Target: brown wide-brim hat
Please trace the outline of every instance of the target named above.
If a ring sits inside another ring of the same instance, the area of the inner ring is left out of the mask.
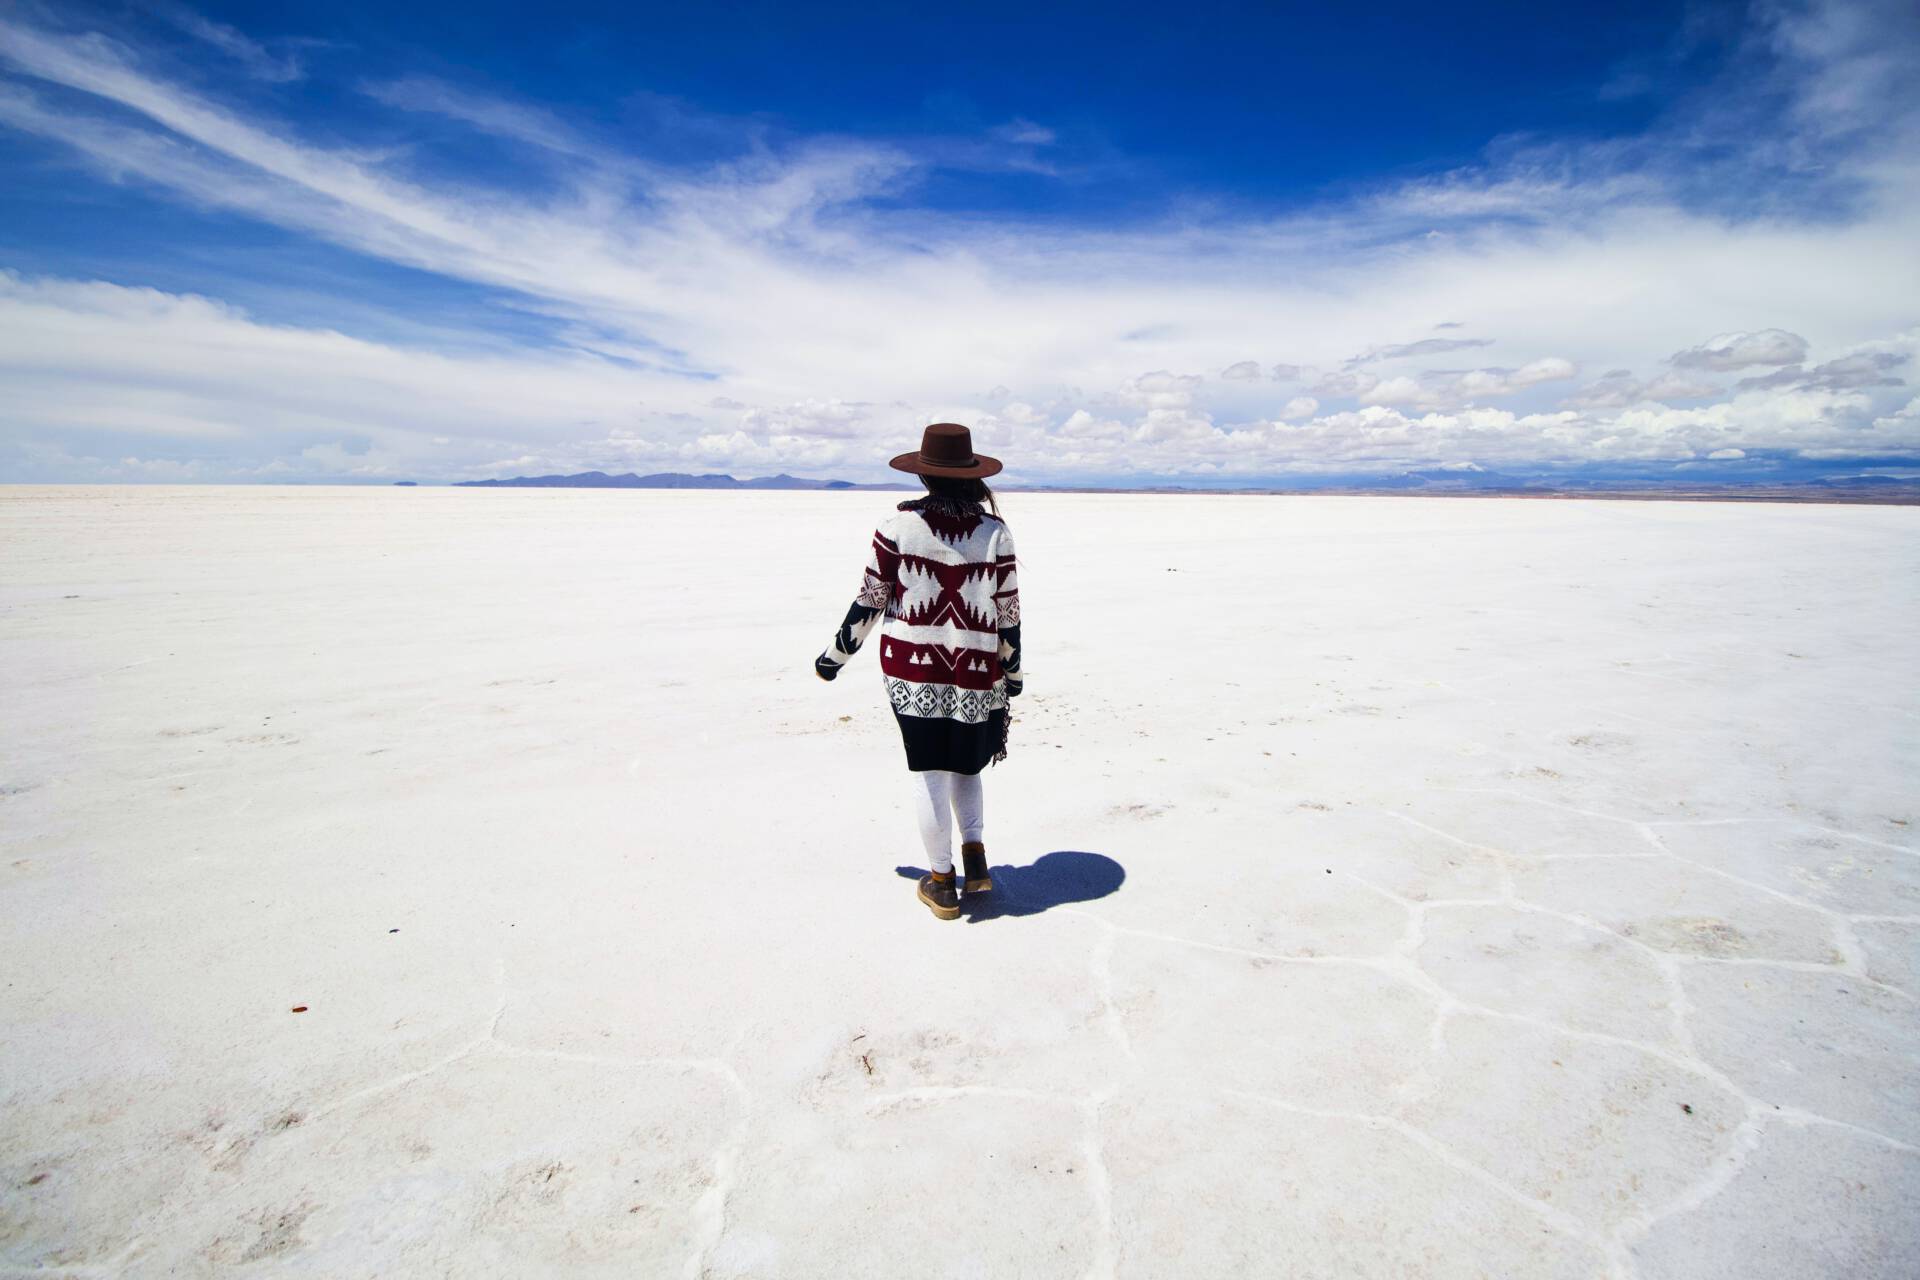
[[[998,473],[1002,468],[1001,460],[974,452],[969,429],[963,425],[952,423],[936,423],[925,427],[920,450],[896,455],[888,464],[894,469],[921,475],[961,478],[985,477]]]

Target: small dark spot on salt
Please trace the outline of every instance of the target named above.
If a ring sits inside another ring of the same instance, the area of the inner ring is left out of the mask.
[[[1693,1109],[1690,1104],[1682,1103],[1681,1108],[1685,1114],[1689,1115],[1693,1114]]]
[[[291,1012],[298,1014],[308,1011],[308,1006],[304,1005],[299,1005],[291,1007]]]
[[[26,1180],[25,1185],[30,1186],[37,1185],[45,1180],[49,1175],[44,1172],[40,1172],[35,1174]]]
[[[389,934],[395,934],[399,932],[399,928],[390,928],[388,931]]]

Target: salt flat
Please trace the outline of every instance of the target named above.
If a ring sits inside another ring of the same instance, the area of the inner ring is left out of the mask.
[[[0,492],[0,1264],[50,1274],[400,1276],[1909,1276],[1920,1270],[1920,690],[1914,681],[1920,509],[1674,503],[1015,495],[1029,687],[986,801],[1000,907],[939,923],[896,869],[920,864],[901,752],[870,653],[829,686],[809,668],[849,601],[886,494],[15,487]]]

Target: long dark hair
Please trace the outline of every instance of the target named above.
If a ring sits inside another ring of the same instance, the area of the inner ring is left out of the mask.
[[[995,496],[984,480],[978,477],[968,477],[960,478],[922,474],[921,478],[929,494],[938,497],[953,498],[971,502],[985,506],[996,518],[1000,518]]]

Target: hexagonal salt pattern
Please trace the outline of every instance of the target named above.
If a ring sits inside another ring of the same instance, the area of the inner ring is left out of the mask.
[[[1748,1115],[1744,1100],[1687,1063],[1623,1044],[1590,1040],[1494,1018],[1463,1016],[1447,1021],[1446,1052],[1432,1091],[1402,1112],[1405,1120],[1479,1168],[1495,1172],[1512,1187],[1601,1231],[1662,1205],[1704,1177]]]
[[[1281,961],[1122,935],[1112,958],[1112,993],[1133,1056],[1146,1076],[1194,1087],[1251,1090],[1321,1107],[1378,1110],[1389,1104],[1402,1084],[1423,1063],[1436,1003],[1430,993],[1364,963]]]
[[[912,898],[919,849],[889,712],[854,679],[821,686],[805,662],[844,606],[845,577],[817,549],[859,528],[839,496],[167,490],[1,496],[0,630],[15,678],[0,737],[0,1163],[0,1268],[68,1275],[1255,1277],[1835,1280],[1920,1275],[1920,853],[1907,805],[1920,764],[1911,665],[1912,601],[1885,586],[1920,576],[1920,509],[1018,495],[1038,665],[1003,768],[988,775],[989,853],[1004,892],[942,924]],[[1143,663],[1132,645],[1142,556],[1165,615],[1202,617],[1231,597],[1235,625],[1187,629],[1179,662]],[[1284,577],[1286,590],[1248,590],[1247,562]],[[753,555],[723,575],[692,570],[742,549]]]
[[[1829,1125],[1774,1124],[1714,1194],[1661,1218],[1633,1250],[1641,1280],[1808,1280],[1813,1277],[1912,1277],[1920,1246],[1920,1153]]]
[[[1774,959],[1826,964],[1840,962],[1832,917],[1820,911],[1672,859],[1657,857],[1624,861],[1585,858],[1547,861],[1517,873],[1516,893],[1528,902],[1583,916],[1654,949],[1683,956]]]
[[[1898,989],[1909,996],[1920,998],[1920,918],[1910,921],[1864,921],[1853,924],[1853,933],[1863,952],[1866,972],[1870,978]]]
[[[1072,1100],[999,1091],[939,1089],[877,1097],[865,1108],[776,1116],[755,1130],[742,1153],[742,1174],[727,1200],[727,1224],[703,1274],[716,1277],[917,1276],[1021,1275],[1038,1267],[1057,1274],[1084,1274],[1106,1247],[1105,1178],[1097,1148],[1089,1143],[1087,1111]]]
[[[1459,1000],[1570,1027],[1653,1043],[1671,1043],[1676,1037],[1674,992],[1660,957],[1634,941],[1594,924],[1512,904],[1441,906],[1426,912],[1424,935],[1413,957],[1429,976]]]
[[[1145,1278],[1176,1274],[1215,1277],[1321,1276],[1373,1280],[1474,1280],[1488,1276],[1523,1276],[1549,1280],[1586,1280],[1606,1275],[1603,1249],[1545,1206],[1530,1206],[1495,1179],[1463,1166],[1444,1150],[1392,1123],[1314,1114],[1243,1096],[1174,1096],[1114,1102],[1104,1109],[1105,1157],[1111,1181],[1116,1275]]]
[[[1678,856],[1813,905],[1848,914],[1920,915],[1920,846],[1891,844],[1882,840],[1785,821],[1732,821],[1700,824],[1656,824],[1654,830],[1662,844]]]
[[[712,1237],[732,1138],[741,1118],[740,1100],[719,1067],[700,1063],[635,1063],[525,1054],[485,1037],[444,1063],[308,1111],[289,1111],[258,1133],[235,1136],[218,1161],[195,1172],[137,1224],[135,1245],[107,1263],[108,1271],[134,1275],[211,1275],[254,1267],[319,1276],[365,1274],[368,1247],[378,1248],[387,1274],[530,1274],[558,1267],[570,1275],[605,1276],[672,1272],[684,1265],[690,1242]]]
[[[1915,1145],[1920,1142],[1920,1007],[1910,997],[1881,988],[1862,976],[1798,971],[1773,967],[1708,965],[1688,969],[1681,978],[1691,1007],[1688,1020],[1700,1056],[1753,1096],[1762,1108],[1794,1109],[1859,1126]]]

